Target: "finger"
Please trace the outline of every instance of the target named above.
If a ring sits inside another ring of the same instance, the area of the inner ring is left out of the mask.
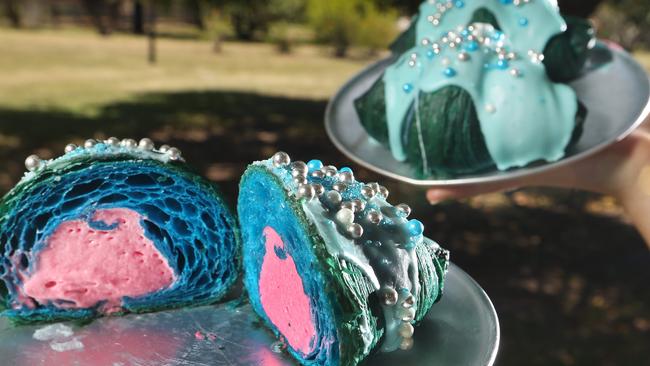
[[[432,188],[427,191],[427,200],[432,204],[438,203],[445,200],[466,198],[485,193],[499,191],[516,189],[519,186],[520,180],[512,180],[510,181],[498,182],[483,184],[479,184],[463,186],[453,186],[437,188]]]

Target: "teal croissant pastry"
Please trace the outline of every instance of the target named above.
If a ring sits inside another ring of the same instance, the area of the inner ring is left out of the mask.
[[[87,319],[104,315],[147,311],[213,302],[222,297],[238,276],[239,266],[239,237],[235,219],[212,184],[189,169],[178,149],[164,145],[158,148],[147,138],[140,140],[110,138],[106,140],[87,140],[83,146],[67,145],[64,155],[51,160],[41,160],[35,155],[26,159],[27,174],[0,202],[0,315],[22,322],[47,321],[63,319]]]
[[[243,245],[244,282],[253,308],[272,331],[286,341],[289,352],[303,365],[354,366],[374,351],[391,351],[410,348],[413,343],[414,327],[441,297],[450,253],[423,236],[423,224],[416,219],[410,219],[411,209],[405,204],[393,205],[388,202],[388,190],[376,183],[365,184],[355,179],[352,169],[326,166],[319,160],[290,162],[288,154],[280,152],[271,159],[254,163],[248,167],[241,180],[238,209]]]
[[[593,31],[589,23],[582,19],[562,17],[554,0],[436,0],[423,3],[411,26],[392,46],[393,62],[367,92],[354,102],[362,124],[372,138],[390,149],[395,159],[409,163],[421,177],[451,177],[494,169],[505,170],[524,166],[537,161],[555,161],[561,159],[571,145],[580,137],[587,112],[572,89],[565,83],[579,77],[589,50],[594,45]]]

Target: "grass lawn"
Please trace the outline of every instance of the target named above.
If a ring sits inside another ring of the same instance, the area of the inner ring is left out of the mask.
[[[226,200],[234,206],[239,179],[248,162],[265,158],[281,148],[299,160],[318,158],[341,167],[351,163],[333,147],[325,134],[322,121],[327,99],[351,76],[370,63],[370,59],[333,59],[320,47],[300,46],[293,55],[279,55],[271,45],[226,43],[221,54],[213,53],[210,41],[159,40],[159,62],[153,67],[146,62],[147,39],[122,35],[103,38],[88,31],[46,31],[22,32],[0,29],[0,193],[6,192],[24,173],[24,157],[35,152],[46,159],[60,155],[67,142],[82,143],[87,137],[152,137],[157,143],[178,146],[192,167],[220,185]],[[620,208],[611,198],[564,190],[528,189],[506,194],[488,194],[466,201],[429,205],[424,199],[424,190],[386,179],[353,164],[355,176],[364,181],[382,181],[391,190],[391,202],[408,202],[427,228],[425,234],[451,250],[453,261],[476,278],[493,300],[501,321],[502,343],[498,364],[504,366],[591,365],[638,365],[647,363],[650,322],[650,293],[648,287],[650,254],[636,230],[622,219]],[[650,53],[638,53],[638,59],[650,70]]]
[[[157,43],[158,61],[154,66],[147,63],[147,38],[122,35],[102,37],[90,32],[70,31],[57,32],[53,31],[20,32],[0,28],[0,107],[53,109],[93,114],[98,107],[117,101],[130,100],[143,93],[173,91],[227,90],[263,93],[269,95],[315,99],[326,99],[351,76],[373,60],[342,60],[329,57],[325,49],[311,46],[300,46],[290,55],[280,55],[271,44],[224,43],[222,54],[213,53],[210,41],[160,39]]]

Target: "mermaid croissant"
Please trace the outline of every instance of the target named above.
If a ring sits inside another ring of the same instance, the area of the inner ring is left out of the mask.
[[[252,306],[272,331],[286,340],[290,353],[303,365],[348,366],[356,365],[374,350],[392,351],[398,349],[409,349],[413,343],[414,324],[422,320],[433,304],[441,298],[450,253],[423,236],[423,226],[418,220],[406,220],[412,210],[405,204],[394,206],[386,202],[389,190],[375,183],[366,184],[356,181],[350,169],[325,166],[318,160],[291,163],[286,153],[277,153],[273,159],[254,163],[245,172],[241,182],[238,209],[243,241],[244,281]]]
[[[156,149],[150,139],[135,140],[110,138],[104,141],[89,140],[81,147],[68,145],[63,156],[45,162],[32,155],[25,161],[29,172],[0,202],[0,305],[1,315],[20,321],[46,321],[62,319],[86,319],[107,314],[147,311],[213,302],[221,298],[237,277],[239,268],[239,242],[236,222],[213,185],[188,169],[178,149],[166,146]]]

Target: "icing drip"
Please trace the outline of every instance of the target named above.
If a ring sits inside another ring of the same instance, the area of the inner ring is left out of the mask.
[[[566,26],[557,9],[557,4],[549,0],[522,1],[506,0],[446,1],[428,1],[421,5],[420,14],[416,28],[418,44],[399,58],[396,63],[388,67],[383,77],[386,86],[385,95],[390,148],[395,158],[402,161],[406,159],[403,130],[407,114],[421,92],[431,93],[447,86],[458,86],[467,91],[473,98],[489,153],[500,170],[522,166],[539,159],[551,161],[561,159],[573,133],[578,105],[575,92],[567,85],[550,82],[546,73],[541,52],[552,36],[565,30]],[[504,32],[493,29],[492,25],[477,23],[469,24],[475,11],[483,8],[492,11]]]
[[[393,206],[386,201],[388,191],[377,183],[365,184],[355,181],[352,171],[348,168],[337,169],[332,166],[325,166],[319,161],[289,163],[289,158],[279,153],[271,160],[261,162],[281,179],[292,195],[301,200],[302,207],[308,219],[317,227],[329,253],[340,260],[344,268],[349,262],[359,268],[373,285],[380,300],[385,320],[385,336],[381,349],[388,352],[398,349],[409,349],[412,345],[413,323],[418,306],[417,301],[420,290],[417,258],[414,247],[424,241],[422,224],[417,220],[407,220],[411,208],[403,204]],[[372,336],[371,329],[365,329],[366,347],[370,347]]]

